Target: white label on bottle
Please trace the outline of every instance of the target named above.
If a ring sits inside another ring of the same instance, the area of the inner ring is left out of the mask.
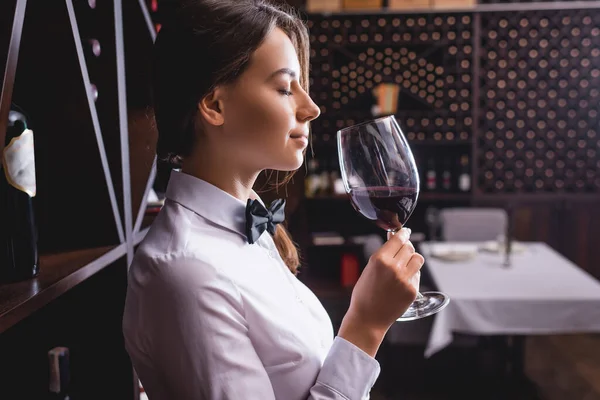
[[[461,191],[468,191],[470,188],[470,179],[468,175],[469,174],[461,174],[460,178],[459,179],[459,187]]]
[[[344,183],[341,178],[337,178],[334,182],[334,194],[341,195],[345,194],[346,193]]]
[[[34,139],[32,130],[26,129],[18,136],[12,139],[10,143],[4,148],[2,160],[6,177],[9,184],[33,197],[36,195],[35,157],[34,152]]]

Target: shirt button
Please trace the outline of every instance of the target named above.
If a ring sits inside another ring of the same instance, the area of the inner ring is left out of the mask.
[[[302,303],[302,299],[298,296],[296,296],[296,300],[300,303]]]
[[[268,251],[267,253],[270,258],[275,258],[274,255],[273,251]]]

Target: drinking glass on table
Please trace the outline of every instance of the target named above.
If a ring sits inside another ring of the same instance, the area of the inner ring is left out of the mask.
[[[342,129],[337,132],[337,141],[340,167],[343,182],[352,204],[357,211],[386,231],[394,234],[403,227],[416,207],[420,187],[419,176],[415,161],[409,145],[394,116],[388,116]],[[426,292],[418,294],[416,299],[398,321],[406,321],[424,318],[440,311],[449,303],[449,296],[439,292]]]

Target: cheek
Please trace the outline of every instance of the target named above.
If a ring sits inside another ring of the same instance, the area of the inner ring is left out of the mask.
[[[247,135],[253,140],[257,140],[258,138],[273,139],[279,135],[283,140],[293,126],[293,113],[290,112],[290,108],[287,98],[282,97],[277,93],[264,93],[267,91],[257,91],[255,95],[242,97],[236,104],[235,113],[236,125],[240,131]]]

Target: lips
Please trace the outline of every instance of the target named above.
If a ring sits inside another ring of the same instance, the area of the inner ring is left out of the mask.
[[[294,143],[299,144],[302,149],[306,148],[307,147],[309,143],[308,134],[300,133],[296,134],[290,134],[290,138]]]
[[[295,139],[302,139],[300,138],[308,139],[308,134],[292,134],[291,133],[290,138]]]

